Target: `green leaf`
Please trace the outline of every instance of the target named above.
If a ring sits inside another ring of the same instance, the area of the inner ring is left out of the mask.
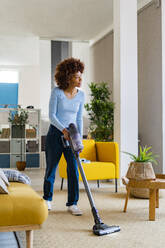
[[[156,160],[157,157],[159,157],[158,155],[154,155],[150,150],[153,148],[150,146],[144,146],[143,149],[140,145],[139,150],[139,156],[137,156],[128,152],[123,152],[128,155],[129,155],[132,160],[136,162],[152,162],[156,164],[158,164]]]

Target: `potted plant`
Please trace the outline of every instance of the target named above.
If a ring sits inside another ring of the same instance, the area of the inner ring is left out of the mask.
[[[85,103],[85,108],[87,111],[89,115],[90,123],[89,129],[91,138],[95,139],[97,141],[113,141],[113,134],[114,114],[114,104],[110,99],[111,93],[112,93],[109,89],[107,82],[97,83],[92,82],[89,86],[89,87],[91,91],[91,102],[86,104]]]
[[[15,111],[11,111],[9,112],[9,116],[8,121],[11,123],[12,127],[12,138],[25,138],[25,124],[28,123],[28,111],[27,111],[23,109],[19,108]]]
[[[141,147],[140,145],[139,150],[139,155],[131,154],[133,153],[124,152],[124,153],[129,155],[132,160],[129,165],[129,167],[126,176],[128,179],[141,180],[152,180],[156,179],[156,176],[153,169],[152,164],[153,163],[157,164],[156,157],[157,159],[158,155],[154,155],[151,150],[153,148],[150,146],[146,147],[148,146]],[[131,190],[131,194],[134,196],[142,198],[147,198],[149,197],[149,193],[148,189],[132,188]]]
[[[25,138],[25,124],[29,123],[28,122],[28,111],[24,110],[19,107],[17,110],[12,110],[9,112],[9,116],[8,120],[11,124],[11,131],[12,129],[11,136],[13,138],[21,138],[21,161],[17,161],[16,163],[17,169],[21,171],[25,169],[26,165],[26,161],[23,161],[22,156],[22,146],[23,144],[22,139]]]

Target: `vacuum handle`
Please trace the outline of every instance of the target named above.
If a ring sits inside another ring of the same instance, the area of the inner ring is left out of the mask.
[[[69,147],[69,141],[64,138],[64,135],[61,136],[62,143],[64,147],[65,148]]]

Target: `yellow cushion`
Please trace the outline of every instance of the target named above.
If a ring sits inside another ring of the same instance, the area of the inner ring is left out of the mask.
[[[14,183],[10,183],[10,185],[8,188],[9,194],[5,195],[0,194],[0,226],[6,226],[25,225],[42,224],[46,219],[48,215],[48,212],[47,207],[44,200],[28,185],[20,183],[12,182]]]
[[[96,161],[96,154],[95,141],[91,139],[92,140],[83,140],[84,149],[83,150],[81,154],[80,152],[80,157],[83,158],[88,159],[86,160]]]
[[[110,162],[92,162],[90,163],[82,163],[83,168],[86,176],[87,178],[87,180],[96,180],[100,179],[101,180],[106,179],[110,179],[116,178],[115,175],[115,164]],[[60,162],[59,171],[61,177],[63,178],[67,178],[67,167],[65,159],[63,154]],[[79,171],[79,179],[82,180],[80,173]]]
[[[119,178],[119,150],[118,143],[116,142],[96,142],[97,158],[98,161],[105,162],[111,162],[115,164],[115,178]]]
[[[96,142],[97,156],[98,161],[107,162],[111,161],[112,162],[116,162],[116,160],[118,157],[119,156],[117,147],[117,143],[115,142]]]
[[[82,163],[83,168],[88,180],[102,180],[111,178],[111,179],[115,178],[115,165],[113,163],[105,162],[91,162],[90,164],[84,163]],[[80,180],[82,180],[80,173],[79,172]]]

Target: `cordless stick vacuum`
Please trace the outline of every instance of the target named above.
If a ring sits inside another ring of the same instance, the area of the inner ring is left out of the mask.
[[[66,143],[65,141],[66,146],[70,146],[78,164],[79,169],[81,176],[82,177],[86,192],[91,206],[92,213],[94,218],[95,224],[93,227],[93,233],[96,235],[100,236],[113,233],[115,232],[119,232],[120,231],[120,227],[118,226],[109,226],[103,223],[99,216],[98,211],[95,206],[95,205],[90,189],[80,160],[79,156],[79,152],[83,150],[83,146],[82,142],[81,137],[75,124],[71,123],[68,130],[70,135],[70,141]]]

